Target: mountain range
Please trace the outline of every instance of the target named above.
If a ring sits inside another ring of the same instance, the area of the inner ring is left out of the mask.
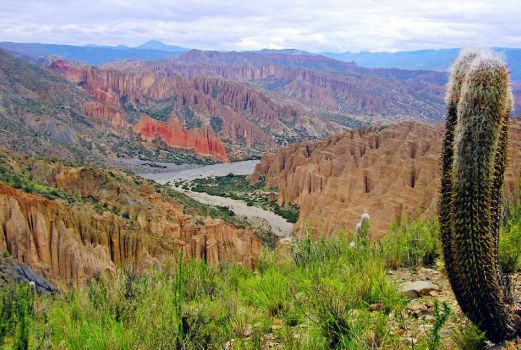
[[[457,48],[448,48],[450,49],[428,50],[404,51],[394,53],[386,52],[368,52],[350,53],[352,52],[338,53],[326,52],[320,53],[325,56],[348,62],[354,62],[361,66],[373,68],[393,68],[413,70],[426,70],[447,71],[458,55],[461,49]],[[511,71],[511,79],[515,81],[521,80],[521,53],[521,49],[515,48],[493,48],[492,51],[505,58]]]
[[[7,50],[32,58],[36,58],[44,56],[58,56],[65,59],[73,61],[81,61],[89,64],[96,65],[102,64],[116,60],[136,59],[143,60],[151,60],[164,59],[185,51],[187,50],[176,46],[167,45],[154,41],[150,41],[138,47],[133,48],[122,45],[118,46],[107,46],[89,45],[83,46],[65,45],[34,43],[26,43],[0,42],[0,48]]]
[[[72,61],[54,56],[31,57],[8,50],[0,53],[2,100],[2,126],[11,132],[4,135],[0,144],[33,154],[104,162],[121,157],[136,157],[180,162],[194,157],[216,161],[241,159],[299,141],[322,138],[334,132],[371,123],[393,123],[403,120],[419,120],[429,123],[439,122],[444,116],[443,96],[446,72],[362,68],[351,62],[340,61],[323,56],[293,51],[286,53],[269,51],[246,53],[190,50],[162,60],[123,60],[95,66],[79,61]],[[126,48],[110,48],[116,51]]]
[[[104,64],[116,60],[157,60],[164,59],[192,49],[174,45],[166,44],[160,41],[152,39],[136,47],[131,47],[124,45],[111,46],[91,44],[86,46],[31,43],[0,42],[0,47],[9,50],[32,57],[47,56],[59,56],[68,60],[78,60],[94,65]],[[327,51],[316,53],[295,49],[265,49],[254,51],[242,51],[247,54],[290,55],[319,55],[347,62],[353,62],[362,67],[373,68],[393,68],[409,70],[430,70],[446,72],[460,51],[460,48],[448,48],[444,49],[431,49],[391,52],[372,52],[368,51],[354,52],[331,52]],[[521,80],[521,69],[520,65],[521,49],[517,48],[496,47],[491,49],[496,53],[504,57],[508,63],[512,72],[511,78],[515,81]]]

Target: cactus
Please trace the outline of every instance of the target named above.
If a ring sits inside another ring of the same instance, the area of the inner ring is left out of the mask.
[[[362,245],[366,246],[368,243],[368,233],[370,225],[370,217],[368,213],[363,213],[359,222],[356,227],[357,237],[357,241],[358,241],[360,245]]]
[[[486,335],[490,340],[496,342],[515,337],[518,325],[515,324],[513,311],[506,301],[503,289],[503,280],[498,261],[499,222],[501,214],[501,194],[505,164],[508,124],[512,101],[508,72],[503,62],[489,53],[463,52],[453,66],[447,97],[448,113],[443,148],[441,190],[439,214],[444,257],[450,284],[463,311]]]

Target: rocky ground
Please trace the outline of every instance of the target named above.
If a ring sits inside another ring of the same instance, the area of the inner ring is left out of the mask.
[[[434,312],[434,306],[436,302],[442,303],[446,302],[449,306],[451,310],[451,315],[441,331],[441,337],[444,341],[443,348],[450,349],[455,347],[452,335],[463,328],[469,322],[462,313],[457,303],[454,295],[451,289],[446,274],[439,269],[420,268],[419,270],[402,269],[395,271],[388,271],[392,279],[399,284],[401,292],[411,297],[407,307],[407,312],[400,316],[407,320],[407,322],[397,323],[397,332],[402,335],[402,339],[404,344],[414,345],[418,339],[422,338],[431,331],[435,321]],[[493,346],[489,343],[486,348],[495,350],[504,349],[510,350],[517,349],[521,349],[521,341]],[[516,291],[516,295],[521,295],[521,273],[511,275]]]
[[[6,288],[11,282],[24,283],[29,283],[34,284],[34,288],[40,293],[46,294],[49,293],[53,294],[58,292],[55,286],[48,281],[41,275],[33,270],[27,265],[17,261],[5,254],[1,254],[0,257],[0,289]]]

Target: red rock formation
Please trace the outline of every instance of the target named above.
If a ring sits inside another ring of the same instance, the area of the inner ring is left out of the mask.
[[[179,56],[167,60],[148,62],[139,61],[111,63],[106,66],[126,71],[148,72],[167,77],[182,76],[188,79],[199,77],[220,77],[241,82],[253,81],[276,94],[279,98],[290,99],[320,112],[327,111],[334,114],[342,114],[371,120],[376,116],[380,121],[384,118],[392,121],[404,118],[428,121],[436,121],[443,118],[444,108],[443,99],[447,77],[447,73],[422,71],[407,71],[395,69],[371,69],[359,67],[355,64],[343,62],[317,55],[300,55],[241,53],[233,52],[229,53],[201,51],[194,50]],[[316,114],[313,119],[321,119]]]
[[[171,147],[188,149],[192,150],[198,154],[209,157],[213,157],[224,161],[228,160],[224,146],[210,129],[206,128],[189,130],[182,127],[181,123],[175,118],[170,118],[168,122],[164,123],[155,120],[146,115],[141,117],[139,121],[133,126],[133,131],[140,135],[143,140],[148,141],[152,141],[158,137]]]
[[[147,98],[158,101],[162,101],[176,96],[175,111],[176,115],[182,115],[183,109],[187,106],[203,118],[209,120],[213,116],[219,116],[224,121],[223,130],[219,132],[222,139],[232,143],[242,143],[248,146],[260,145],[266,148],[274,148],[275,144],[272,136],[264,131],[257,124],[258,120],[263,120],[262,126],[269,127],[271,121],[277,116],[287,112],[280,112],[285,108],[273,103],[264,105],[268,110],[255,109],[255,105],[242,101],[233,105],[224,103],[224,100],[219,100],[215,95],[226,83],[216,79],[212,79],[192,82],[179,77],[163,78],[150,73],[136,74],[107,69],[99,69],[91,67],[69,67],[58,64],[48,68],[60,74],[69,81],[79,85],[88,92],[104,101],[115,103],[119,106],[119,98],[124,97],[137,103]],[[253,89],[246,88],[237,83],[230,83],[235,94],[242,97],[248,95],[242,90],[249,90],[249,96],[256,96],[258,100],[267,98]],[[281,132],[282,128],[276,128]],[[251,120],[244,116],[249,116]]]
[[[309,222],[317,232],[327,234],[341,230],[353,231],[362,213],[367,211],[371,216],[371,231],[375,236],[385,233],[393,221],[416,215],[432,215],[437,203],[440,169],[439,161],[440,157],[442,128],[415,123],[402,123],[386,128],[377,127],[346,132],[318,142],[308,142],[292,145],[275,153],[265,155],[252,176],[254,182],[261,177],[265,177],[267,187],[274,187],[280,190],[278,201],[282,204],[295,203],[302,209],[295,229],[300,230],[305,222]],[[516,183],[521,177],[521,121],[513,119],[510,130],[509,163],[506,173],[505,194],[510,197],[517,194]]]

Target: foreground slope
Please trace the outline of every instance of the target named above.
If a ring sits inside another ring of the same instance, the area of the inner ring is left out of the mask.
[[[371,216],[371,232],[376,235],[384,233],[393,221],[434,211],[437,204],[440,169],[439,163],[442,128],[407,122],[387,127],[377,127],[348,131],[317,142],[306,142],[293,145],[272,154],[265,155],[253,174],[253,182],[265,177],[267,187],[279,188],[279,204],[297,204],[300,208],[300,216],[296,227],[301,229],[306,221],[318,232],[331,233],[341,230],[354,230],[361,214],[367,211]],[[517,194],[516,186],[521,176],[521,120],[512,120],[510,129],[509,160],[506,175],[505,196]]]

